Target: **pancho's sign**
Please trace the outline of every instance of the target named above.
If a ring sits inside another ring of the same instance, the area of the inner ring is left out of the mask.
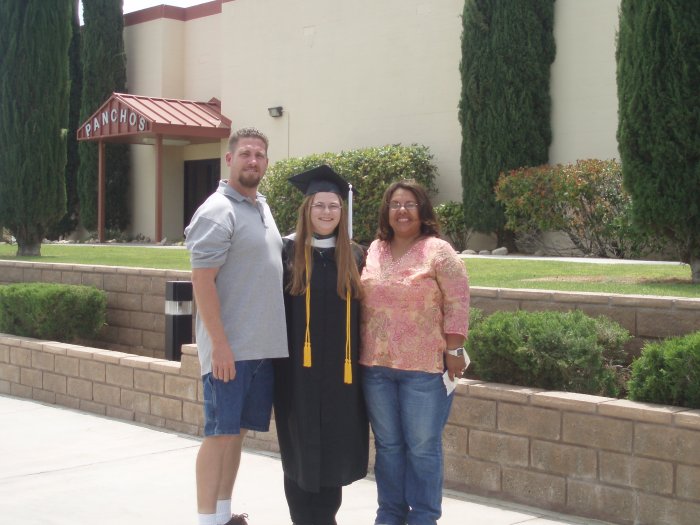
[[[216,99],[212,99],[208,102],[150,97],[131,94],[113,93],[109,99],[87,119],[82,124],[77,131],[77,140],[82,141],[100,141],[139,144],[155,144],[158,137],[185,140],[191,143],[204,143],[217,142],[229,136],[231,121],[220,113],[220,102]]]
[[[84,123],[78,130],[77,135],[78,140],[87,140],[120,135],[127,135],[145,132],[150,129],[150,122],[142,115],[130,108],[122,104],[119,100],[111,99],[107,103],[88,119]]]
[[[124,108],[118,109],[114,108],[110,110],[104,110],[98,115],[93,117],[91,122],[86,123],[85,128],[86,137],[91,137],[92,132],[99,133],[102,126],[106,127],[112,124],[128,124],[128,128],[133,128],[140,132],[145,131],[146,127],[146,121],[144,117],[138,115],[134,112]]]

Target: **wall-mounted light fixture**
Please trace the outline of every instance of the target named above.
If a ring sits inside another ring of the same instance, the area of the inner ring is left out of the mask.
[[[268,108],[268,112],[271,117],[281,117],[283,114],[283,107],[281,106],[276,106],[274,107],[270,107]]]

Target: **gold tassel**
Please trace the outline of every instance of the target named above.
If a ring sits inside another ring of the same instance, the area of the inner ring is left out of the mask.
[[[348,384],[352,384],[352,373],[351,362],[348,360],[345,361],[344,379],[344,383]]]
[[[352,384],[351,350],[351,306],[350,287],[350,283],[348,282],[346,290],[346,340],[345,355],[344,378],[344,384]]]
[[[309,341],[305,341],[304,345],[303,364],[304,367],[311,367],[311,346]]]
[[[310,289],[309,266],[309,251],[307,246],[305,253],[306,277],[306,286],[305,298],[306,306],[306,329],[303,356],[303,367],[312,367],[310,332]]]

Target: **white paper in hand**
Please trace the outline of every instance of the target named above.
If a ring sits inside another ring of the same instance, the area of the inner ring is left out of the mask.
[[[448,371],[445,371],[443,375],[443,381],[446,387],[446,395],[448,395],[449,396],[456,387],[458,379],[456,377],[452,380],[450,380]]]

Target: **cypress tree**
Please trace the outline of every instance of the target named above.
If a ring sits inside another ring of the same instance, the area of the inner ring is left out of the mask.
[[[123,17],[121,0],[83,0],[83,15],[84,25],[81,40],[81,56],[83,71],[80,121],[84,122],[115,92],[126,92],[126,62],[123,40]],[[128,226],[129,216],[127,204],[130,162],[128,144],[108,144],[106,146],[106,225],[108,229],[124,230]],[[80,220],[88,230],[95,230],[97,223],[97,200],[98,156],[97,143],[81,141],[79,145],[80,165],[78,172],[78,191],[80,202]]]
[[[18,255],[40,255],[42,240],[49,226],[64,214],[66,201],[64,171],[66,160],[67,113],[69,84],[68,61],[68,49],[71,37],[72,0],[25,0],[0,2],[0,104],[0,222],[14,234],[18,244]]]
[[[624,183],[632,198],[633,206],[633,220],[640,226],[665,238],[678,249],[680,261],[691,264],[692,282],[700,284],[700,3],[671,0],[623,0],[621,4],[617,54],[617,74],[619,117],[617,133]]]
[[[77,130],[80,124],[80,100],[82,88],[82,68],[80,60],[80,39],[79,0],[73,0],[72,35],[69,51],[70,90],[67,143],[67,161],[65,171],[65,177],[67,204],[67,212],[56,224],[52,225],[47,235],[51,239],[56,239],[75,230],[78,222],[79,204],[77,184],[77,174],[79,163],[78,143],[76,136]]]
[[[550,103],[550,67],[555,55],[555,45],[553,33],[554,0],[465,0],[463,14],[462,55],[460,68],[462,83],[459,116],[462,132],[461,165],[464,209],[467,226],[481,232],[497,232],[499,243],[507,242],[510,237],[504,230],[505,219],[502,207],[495,200],[494,187],[500,172],[521,167],[539,165],[548,162],[548,149],[551,142]]]

